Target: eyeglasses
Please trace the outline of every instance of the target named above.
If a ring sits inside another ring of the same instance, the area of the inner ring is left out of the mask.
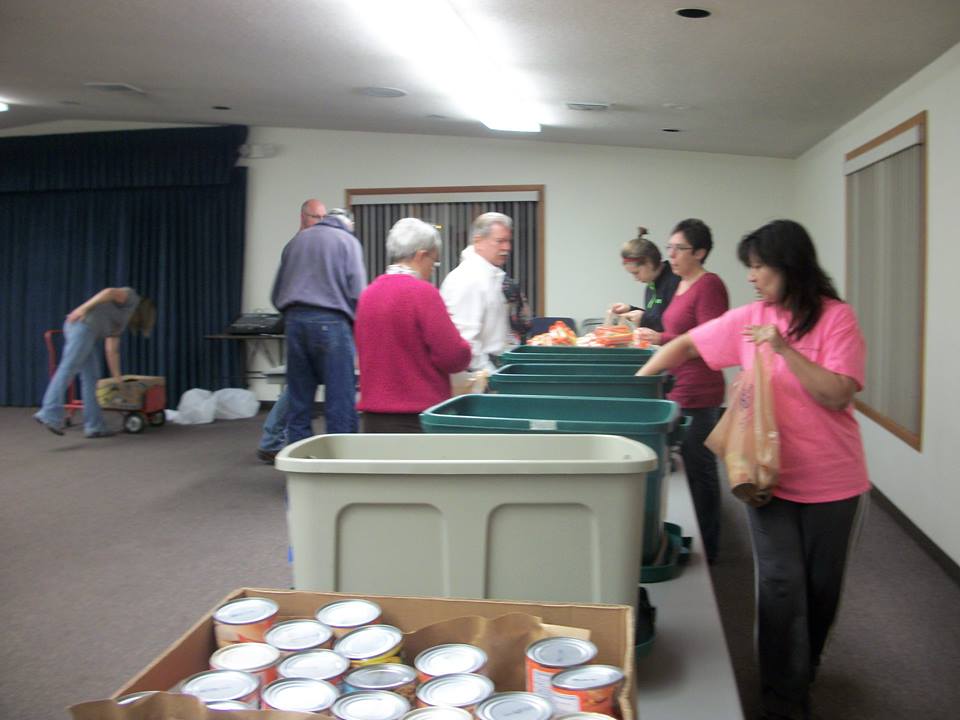
[[[304,213],[305,217],[313,218],[318,220],[322,220],[324,216],[320,214]]]
[[[689,245],[682,245],[668,244],[664,246],[664,248],[667,254],[677,253],[688,250],[692,250],[694,248]]]

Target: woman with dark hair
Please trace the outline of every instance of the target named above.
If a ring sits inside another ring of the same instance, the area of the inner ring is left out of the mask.
[[[853,310],[840,299],[828,275],[820,267],[812,241],[801,224],[778,219],[745,236],[738,246],[738,257],[748,269],[748,277],[760,299],[694,329],[663,347],[639,372],[647,376],[698,357],[715,369],[740,365],[748,372],[761,345],[767,344],[772,352],[771,381],[781,446],[781,470],[770,504],[748,510],[757,574],[757,642],[765,718],[803,718],[809,716],[809,692],[838,604],[849,550],[869,485],[860,432],[852,406],[853,395],[863,387],[866,347]]]
[[[711,369],[700,359],[692,358],[673,368],[674,386],[667,398],[678,403],[691,422],[681,446],[681,454],[708,562],[715,562],[718,554],[720,527],[720,501],[719,478],[715,456],[703,443],[716,424],[724,397],[724,378],[721,372]],[[716,274],[706,271],[703,265],[713,246],[711,230],[703,221],[691,218],[682,221],[673,229],[666,251],[672,271],[680,278],[675,293],[662,317],[663,332],[641,327],[636,331],[639,338],[655,345],[664,344],[700,325],[721,315],[730,307],[724,282]]]
[[[623,303],[615,303],[609,311],[622,316],[639,326],[659,331],[663,331],[662,316],[672,298],[681,279],[673,273],[669,262],[663,261],[659,250],[654,243],[645,237],[648,231],[643,227],[638,227],[638,236],[625,243],[621,249],[621,256],[624,269],[645,285],[641,306],[635,306]]]

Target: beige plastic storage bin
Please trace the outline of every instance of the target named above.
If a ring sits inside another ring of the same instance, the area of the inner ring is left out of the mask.
[[[645,445],[619,436],[594,435],[472,434],[358,434],[317,436],[288,446],[276,458],[276,467],[287,475],[288,513],[295,588],[302,590],[540,601],[635,603],[642,555],[642,526],[646,475],[657,468],[657,455]]]

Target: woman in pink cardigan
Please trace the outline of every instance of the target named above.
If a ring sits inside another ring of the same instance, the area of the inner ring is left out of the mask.
[[[357,407],[363,414],[363,431],[377,433],[420,432],[419,413],[451,396],[449,375],[468,368],[471,357],[471,347],[460,335],[450,318],[439,292],[429,281],[442,247],[440,235],[433,226],[414,218],[403,218],[392,227],[386,239],[387,254],[392,264],[364,290],[359,299],[356,315],[355,334],[360,373],[360,400]]]

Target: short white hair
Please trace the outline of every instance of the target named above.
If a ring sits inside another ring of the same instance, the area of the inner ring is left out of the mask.
[[[495,212],[487,212],[477,217],[472,224],[471,237],[486,237],[490,232],[493,226],[497,224],[505,226],[508,230],[512,230],[513,222],[511,218],[503,213]]]
[[[420,250],[430,252],[435,251],[439,254],[442,248],[442,239],[436,227],[416,218],[403,218],[395,223],[389,232],[386,239],[386,249],[390,262],[411,258]]]

